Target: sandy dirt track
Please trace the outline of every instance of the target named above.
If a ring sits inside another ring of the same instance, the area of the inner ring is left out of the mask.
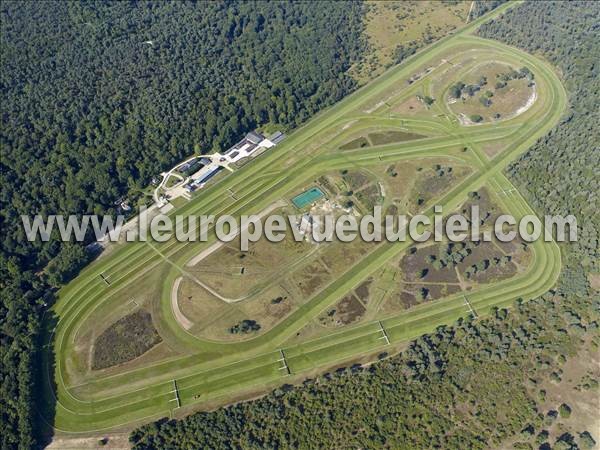
[[[216,251],[224,245],[224,242],[216,242],[206,249],[205,249],[186,263],[186,267],[193,267],[208,256]],[[279,200],[266,208],[260,212],[257,216],[261,219],[276,209],[285,206],[286,202],[283,200]],[[236,235],[236,236],[242,231],[247,230],[248,226],[244,226]]]
[[[172,288],[171,295],[171,304],[174,315],[177,321],[184,329],[189,330],[194,324],[188,319],[185,316],[179,308],[178,299],[178,289],[183,277],[178,277],[175,281]]]

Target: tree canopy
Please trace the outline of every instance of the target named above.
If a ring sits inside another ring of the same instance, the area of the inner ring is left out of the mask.
[[[540,445],[549,437],[541,430],[559,417],[559,411],[540,412],[532,393],[543,379],[559,380],[565,355],[573,356],[589,336],[595,349],[600,345],[598,318],[600,299],[590,288],[586,273],[597,272],[600,259],[598,252],[598,151],[597,106],[600,89],[597,73],[600,46],[595,35],[595,22],[600,13],[599,4],[591,2],[570,2],[568,8],[556,2],[527,2],[480,28],[481,36],[501,40],[531,52],[540,52],[561,69],[571,100],[571,110],[558,126],[509,167],[509,175],[521,188],[539,214],[576,214],[580,225],[579,242],[562,246],[566,264],[557,288],[538,299],[516,304],[511,311],[499,310],[489,319],[457,323],[415,340],[404,353],[374,364],[365,370],[351,368],[307,381],[301,386],[281,388],[256,401],[237,404],[212,412],[196,414],[179,421],[162,421],[141,427],[133,432],[130,439],[135,449],[182,448],[223,448],[330,447],[332,442],[343,443],[345,447],[376,448],[496,448],[507,438],[517,436],[526,441],[537,431]],[[577,448],[575,436],[565,433],[556,440],[555,448]],[[596,443],[588,431],[580,432],[577,443],[586,449]],[[563,417],[570,415],[570,406],[557,405]],[[515,442],[514,448],[533,448],[530,442]]]
[[[35,448],[33,396],[37,342],[40,320],[46,305],[52,302],[52,290],[74,277],[89,258],[81,247],[53,239],[46,243],[26,241],[19,215],[115,213],[117,200],[126,196],[135,204],[152,177],[188,155],[228,146],[249,130],[268,124],[286,130],[297,126],[319,110],[339,100],[357,86],[346,71],[365,51],[361,33],[363,6],[361,2],[110,2],[4,2],[0,3],[2,69],[0,75],[2,113],[0,132],[0,221],[2,225],[0,331],[2,370],[1,408],[2,448]]]

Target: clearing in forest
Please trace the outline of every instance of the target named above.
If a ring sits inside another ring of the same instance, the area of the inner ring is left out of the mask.
[[[45,353],[43,370],[47,371],[40,409],[58,430],[84,432],[114,428],[229,403],[285,383],[300,382],[306,375],[360,356],[373,355],[477,311],[478,318],[519,298],[529,299],[553,286],[561,269],[560,252],[555,243],[441,242],[314,242],[308,234],[300,243],[287,238],[279,244],[260,240],[241,253],[236,241],[218,246],[211,228],[208,242],[130,242],[86,268],[78,278],[62,289],[52,310],[57,326],[46,336],[51,352]],[[433,204],[442,206],[446,215],[477,203],[483,215],[482,233],[496,214],[509,213],[520,217],[532,211],[503,174],[503,169],[557,123],[566,105],[566,94],[551,66],[535,57],[495,42],[469,36],[481,21],[475,21],[454,36],[433,45],[340,102],[288,136],[274,152],[267,153],[212,184],[190,202],[169,214],[256,214],[277,203],[278,212],[312,216],[320,213],[366,215],[377,205],[390,214],[432,214]],[[318,189],[319,194],[297,208],[292,200],[309,189]],[[123,323],[153,324],[132,338]],[[463,117],[481,115],[479,126],[467,126]],[[282,349],[291,375],[280,370]],[[173,379],[177,383],[179,409],[173,403]],[[114,345],[114,353],[97,346]],[[486,106],[481,98],[492,99]],[[235,190],[235,199],[226,193]]]

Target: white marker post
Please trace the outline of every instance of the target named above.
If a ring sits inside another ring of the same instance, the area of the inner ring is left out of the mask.
[[[472,307],[470,303],[465,295],[463,295],[463,297],[465,301],[465,303],[468,307],[471,313],[474,317],[474,318],[478,318],[478,316],[474,309]]]
[[[515,189],[517,188],[510,188],[512,189],[507,189],[497,192],[500,194],[502,194],[506,196],[510,196],[508,195],[517,190]]]
[[[386,331],[385,330],[381,322],[382,321],[378,321],[378,324],[380,328],[381,334],[382,332],[382,337],[378,338],[381,339],[385,339],[386,343],[386,345],[390,345],[390,341]]]
[[[285,370],[287,376],[291,375],[291,371],[287,363],[284,353],[282,349],[279,349],[281,358],[277,360],[277,361],[282,363],[282,367],[279,368],[279,370]]]
[[[101,273],[100,276],[103,281],[109,286],[110,286],[110,282],[108,278],[110,277],[104,275],[104,273]]]
[[[174,389],[170,392],[175,394],[175,398],[169,400],[169,402],[176,401],[177,405],[175,409],[180,408],[181,405],[179,396],[177,386],[175,379],[173,379],[173,385]]]

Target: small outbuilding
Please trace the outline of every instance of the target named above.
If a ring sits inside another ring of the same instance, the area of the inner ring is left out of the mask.
[[[264,136],[259,133],[255,131],[250,131],[246,136],[246,140],[256,145],[260,143],[264,138]]]
[[[278,131],[269,137],[269,140],[275,145],[282,141],[286,136],[282,132]]]

